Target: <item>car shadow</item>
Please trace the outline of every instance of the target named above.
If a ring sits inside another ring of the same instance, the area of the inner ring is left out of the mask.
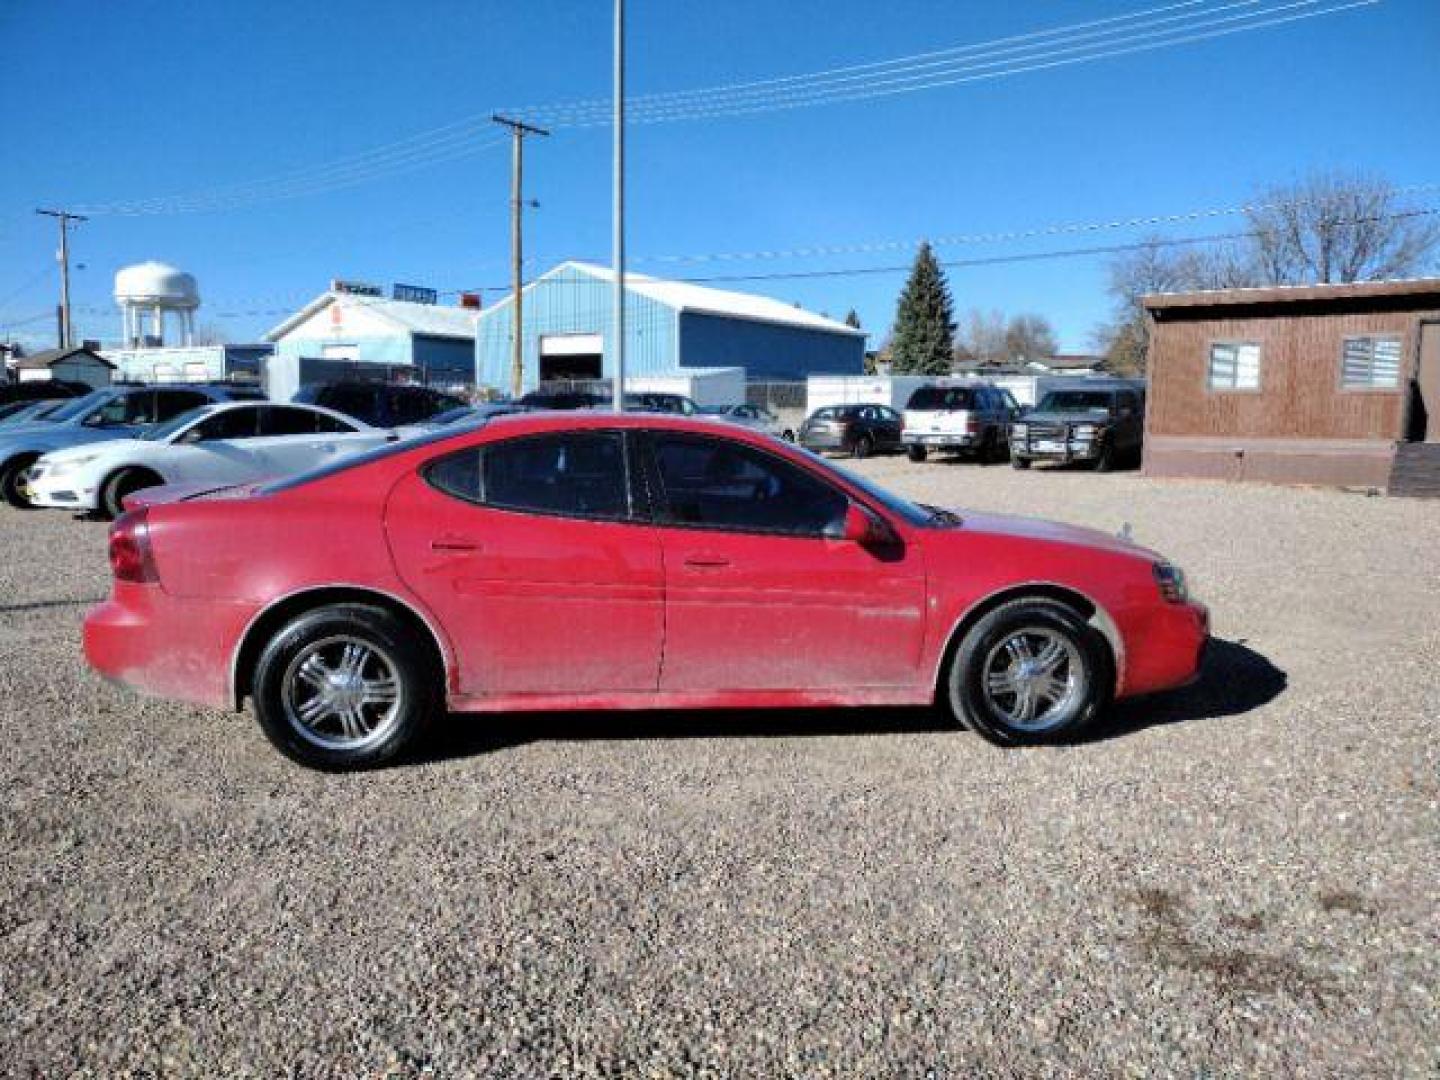
[[[957,729],[943,709],[928,707],[867,707],[814,709],[658,710],[512,713],[508,714],[451,714],[431,732],[410,762],[436,762],[493,753],[536,742],[758,738],[762,737],[809,738],[940,733]],[[1288,677],[1265,657],[1242,643],[1213,639],[1199,679],[1186,688],[1118,703],[1104,722],[1078,742],[1093,743],[1131,735],[1150,727],[1240,715],[1273,701],[1285,690]]]

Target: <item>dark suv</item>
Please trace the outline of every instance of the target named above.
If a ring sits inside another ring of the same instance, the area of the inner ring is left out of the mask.
[[[901,445],[902,416],[896,410],[880,404],[852,404],[819,408],[807,418],[798,434],[797,441],[803,448],[815,451],[840,451],[861,459],[875,452],[898,451]]]
[[[468,405],[463,399],[420,386],[362,382],[314,383],[301,389],[294,397],[295,402],[318,405],[338,411],[375,427],[386,428],[422,423],[441,413]]]
[[[1054,390],[1047,392],[1036,407],[1022,415],[1012,426],[1010,443],[1011,459],[1015,468],[1025,469],[1035,460],[1092,461],[1098,471],[1109,471],[1121,463],[1139,463],[1143,438],[1145,396],[1141,389],[1116,386]]]

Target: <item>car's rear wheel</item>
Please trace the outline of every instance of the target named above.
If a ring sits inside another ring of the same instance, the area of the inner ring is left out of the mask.
[[[282,628],[261,653],[252,684],[257,717],[264,734],[285,756],[310,767],[330,771],[353,770],[377,766],[395,758],[421,733],[439,704],[441,675],[434,670],[433,660],[402,623],[384,609],[359,605],[336,605],[304,613]]]
[[[908,459],[912,462],[918,463],[923,462],[927,459],[927,448],[922,445],[911,445],[906,448]]]
[[[163,479],[149,470],[138,468],[124,468],[109,476],[101,487],[97,508],[99,515],[108,520],[112,520],[124,513],[124,499],[138,491],[163,484]]]
[[[783,430],[780,437],[783,441],[792,443],[795,442],[795,433],[792,429],[788,429]]]
[[[1034,597],[1004,604],[980,619],[959,644],[947,674],[944,690],[949,707],[960,721],[998,746],[1023,746],[1074,739],[1090,727],[1108,705],[1113,692],[1114,668],[1107,642],[1075,609],[1057,601]]]
[[[869,457],[874,451],[875,446],[873,437],[867,434],[862,434],[855,439],[852,446],[852,454],[854,458],[861,459]]]
[[[1117,464],[1115,448],[1112,440],[1107,439],[1103,444],[1095,461],[1095,467],[1097,472],[1107,473],[1114,470]]]
[[[10,505],[18,509],[30,510],[35,508],[22,489],[22,476],[34,463],[38,458],[34,455],[21,455],[0,465],[0,496]]]

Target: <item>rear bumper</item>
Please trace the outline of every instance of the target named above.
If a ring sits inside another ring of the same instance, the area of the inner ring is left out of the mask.
[[[84,623],[83,640],[85,656],[92,669],[107,679],[149,695],[218,708],[233,707],[230,663],[241,636],[256,610],[255,605],[181,600],[170,597],[159,586],[119,584],[114,597],[91,610]]]
[[[971,434],[929,433],[904,432],[901,437],[904,446],[921,446],[929,448],[943,448],[947,447],[961,449],[974,447],[980,442],[980,436]]]
[[[848,449],[851,441],[844,435],[840,433],[824,432],[807,432],[800,435],[799,443],[803,448],[811,450],[837,450]]]

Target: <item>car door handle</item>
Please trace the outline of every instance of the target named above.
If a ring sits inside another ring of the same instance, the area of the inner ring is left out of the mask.
[[[695,554],[684,557],[684,565],[689,568],[698,569],[713,569],[726,567],[730,565],[730,560],[723,556],[711,554]]]
[[[481,550],[481,545],[471,539],[460,536],[447,536],[432,540],[430,547],[432,551],[444,553],[473,553]]]

